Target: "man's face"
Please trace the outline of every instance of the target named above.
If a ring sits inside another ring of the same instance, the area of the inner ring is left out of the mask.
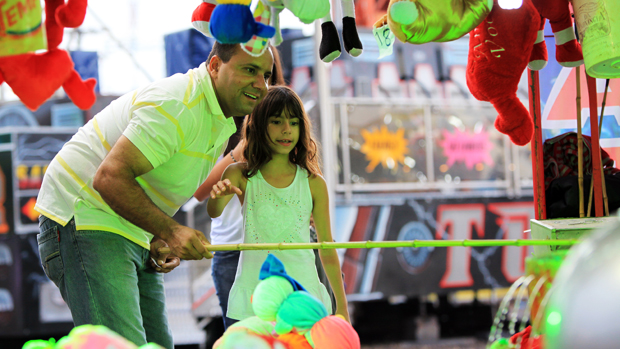
[[[216,95],[221,108],[226,117],[237,116],[249,115],[266,94],[268,89],[268,81],[272,73],[272,68],[274,63],[272,54],[270,50],[266,50],[261,56],[255,57],[251,56],[244,51],[238,46],[236,52],[226,64],[219,57],[213,56],[208,66],[213,82]]]

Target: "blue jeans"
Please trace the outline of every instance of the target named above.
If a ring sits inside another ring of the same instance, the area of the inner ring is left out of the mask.
[[[226,316],[229,294],[234,281],[239,260],[240,255],[240,251],[216,251],[212,260],[212,276],[223,315],[224,327],[225,329],[236,322],[238,320],[231,319]]]
[[[64,227],[46,217],[40,216],[40,233],[37,237],[42,265],[47,276],[59,287],[62,297],[70,308],[74,324],[78,326],[85,324],[104,325],[139,346],[150,342],[154,342],[168,349],[174,348],[171,332],[168,327],[163,280],[163,275],[155,272],[149,265],[149,251],[117,234],[104,231],[76,231],[73,219]]]

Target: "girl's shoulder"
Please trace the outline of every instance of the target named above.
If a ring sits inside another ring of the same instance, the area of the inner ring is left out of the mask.
[[[322,192],[327,190],[327,186],[325,180],[321,175],[317,174],[310,174],[308,178],[309,185],[311,190],[311,192],[314,196],[315,193]]]
[[[223,176],[225,178],[233,179],[238,179],[244,181],[245,179],[244,175],[243,174],[244,172],[247,168],[247,163],[245,162],[237,162],[229,165],[225,170]]]

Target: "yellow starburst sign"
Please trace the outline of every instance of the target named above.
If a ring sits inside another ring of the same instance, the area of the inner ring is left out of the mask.
[[[380,130],[374,130],[370,132],[366,130],[361,130],[361,134],[364,139],[364,143],[361,148],[360,151],[366,155],[366,159],[370,162],[366,169],[367,172],[373,172],[376,166],[381,163],[384,168],[397,168],[399,162],[404,165],[405,156],[408,152],[407,141],[404,136],[404,129],[400,128],[394,133],[388,131],[386,126],[382,126]]]

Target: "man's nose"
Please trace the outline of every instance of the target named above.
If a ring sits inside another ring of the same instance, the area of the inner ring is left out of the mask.
[[[264,95],[268,89],[268,81],[261,75],[257,75],[257,77],[254,83],[253,82],[253,86],[257,89]]]

